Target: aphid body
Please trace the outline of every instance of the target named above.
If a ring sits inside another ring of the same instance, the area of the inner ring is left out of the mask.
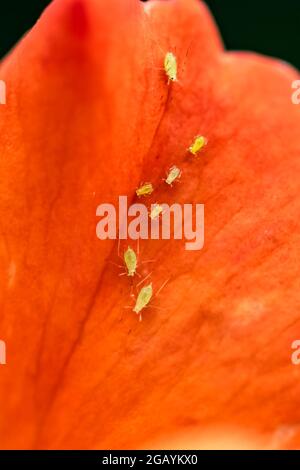
[[[177,79],[177,60],[175,56],[172,52],[167,52],[164,59],[164,69],[169,81],[176,81]]]
[[[181,177],[181,171],[178,167],[174,166],[172,166],[168,172],[167,177],[165,181],[167,184],[171,186],[173,183]]]
[[[153,206],[152,204],[152,208],[150,213],[150,217],[152,220],[156,218],[163,212],[163,208],[162,206],[158,204],[154,204]]]
[[[128,246],[127,250],[124,253],[124,263],[126,267],[127,274],[129,277],[133,277],[136,273],[137,265],[137,256],[135,252],[132,248]]]
[[[154,189],[152,183],[143,183],[136,191],[136,193],[138,197],[151,195],[153,193]]]
[[[203,136],[197,136],[192,144],[189,148],[190,153],[191,153],[195,156],[202,150],[207,143],[207,139]]]
[[[142,287],[137,297],[135,305],[133,309],[133,312],[140,315],[140,321],[141,319],[141,311],[148,305],[151,300],[153,293],[152,283],[151,283],[147,285],[143,287]]]

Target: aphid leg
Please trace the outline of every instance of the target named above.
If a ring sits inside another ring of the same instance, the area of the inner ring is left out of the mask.
[[[151,306],[146,306],[142,309],[144,310],[150,308],[155,310],[164,311],[165,311],[165,309],[161,307],[153,306],[155,305],[149,305]],[[139,320],[141,323],[142,319],[142,312],[140,312],[139,315]]]
[[[142,277],[141,271],[140,273],[137,269],[136,272],[137,278],[138,276],[140,280]],[[154,262],[154,259],[153,261],[151,260],[149,261],[144,261],[140,263],[139,262],[139,266],[143,264],[150,263],[150,262]]]
[[[172,189],[174,187],[174,183],[179,184],[181,183],[180,178],[179,176],[178,179],[169,185]]]
[[[131,283],[130,292],[130,296],[131,298],[135,298],[134,293],[134,287],[133,278],[131,278]]]

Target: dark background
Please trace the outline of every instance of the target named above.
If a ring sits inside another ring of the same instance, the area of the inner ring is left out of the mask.
[[[249,50],[260,52],[272,56],[280,58],[289,62],[300,69],[300,0],[206,0],[219,25],[223,38],[228,49]],[[2,57],[35,22],[45,7],[51,1],[43,0],[6,0],[0,0],[0,57]],[[109,9],[109,0],[107,2]]]

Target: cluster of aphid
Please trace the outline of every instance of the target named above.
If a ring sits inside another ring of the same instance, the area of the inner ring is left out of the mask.
[[[134,307],[129,307],[139,316],[140,322],[142,318],[141,313],[149,304],[153,296],[153,292],[152,283],[149,283],[140,289],[136,298]],[[132,278],[136,275],[138,275],[137,270],[138,261],[136,252],[130,247],[128,247],[123,256],[123,260],[125,268],[125,272],[121,274]],[[164,59],[164,70],[168,80],[168,84],[177,81],[177,60],[175,56],[172,52],[167,52]],[[193,156],[197,156],[200,151],[204,148],[207,143],[207,139],[201,135],[197,135],[188,150]],[[178,167],[174,165],[169,170],[164,180],[167,185],[171,186],[180,179],[182,172]],[[151,182],[147,182],[140,185],[135,194],[139,197],[144,197],[149,196],[154,192],[154,188]],[[156,219],[163,211],[163,207],[157,203],[152,206],[149,216],[152,219]],[[155,295],[157,296],[167,282],[167,280]],[[148,277],[149,279],[150,274],[141,281],[144,282]],[[137,287],[141,284],[140,282]]]

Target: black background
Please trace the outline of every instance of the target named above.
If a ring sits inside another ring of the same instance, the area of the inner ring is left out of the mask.
[[[206,0],[218,23],[224,40],[228,49],[249,50],[260,52],[272,56],[277,57],[289,62],[300,69],[300,0]],[[0,57],[2,57],[35,22],[45,7],[51,1],[43,0],[10,0],[6,1],[0,0]],[[109,9],[109,0],[106,1]]]

